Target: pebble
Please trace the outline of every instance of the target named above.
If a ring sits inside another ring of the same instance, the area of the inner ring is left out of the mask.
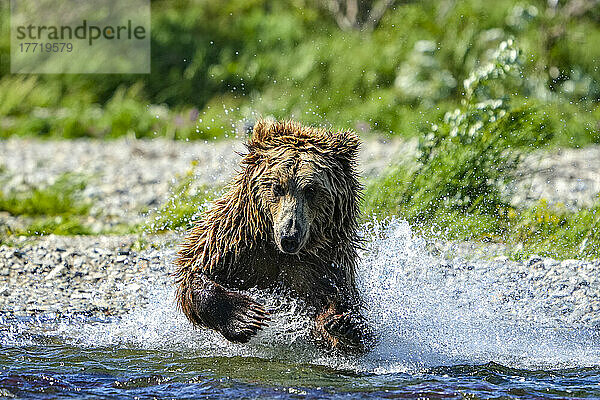
[[[66,268],[66,264],[63,263],[58,265],[53,269],[46,275],[45,279],[49,281],[52,280],[58,276],[62,274],[62,273]]]
[[[78,313],[103,316],[125,314],[133,308],[147,304],[150,297],[152,288],[147,282],[160,286],[170,286],[173,282],[172,277],[169,273],[175,249],[165,247],[159,251],[155,247],[137,252],[129,250],[139,239],[138,235],[122,236],[89,236],[69,237],[50,235],[36,238],[19,237],[15,239],[23,257],[31,257],[32,261],[17,269],[13,268],[7,269],[8,274],[0,288],[0,314],[5,313],[20,316],[53,313],[63,314]],[[167,234],[145,239],[157,245],[177,241],[181,238],[174,234]],[[0,260],[11,260],[16,258],[14,248],[6,245],[0,245]],[[64,261],[51,266],[43,264],[44,260],[58,260],[61,253]],[[75,261],[68,265],[68,259],[76,257]],[[147,265],[151,268],[139,268],[138,265]]]

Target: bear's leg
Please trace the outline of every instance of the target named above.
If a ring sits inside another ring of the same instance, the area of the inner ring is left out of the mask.
[[[228,290],[210,279],[202,273],[196,273],[187,288],[180,288],[180,305],[185,314],[193,323],[217,330],[227,339],[232,342],[244,343],[248,341],[267,325],[266,321],[269,321],[268,313],[263,306],[248,296],[240,293]]]
[[[330,347],[346,351],[357,352],[365,352],[373,343],[373,335],[364,318],[356,311],[340,311],[333,305],[331,305],[317,316],[315,330],[318,338],[328,343]]]

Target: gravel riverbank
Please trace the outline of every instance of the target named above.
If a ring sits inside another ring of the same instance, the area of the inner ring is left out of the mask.
[[[0,246],[0,313],[12,315],[67,315],[80,313],[90,315],[105,316],[122,314],[138,306],[146,304],[151,296],[151,289],[171,285],[170,264],[175,249],[173,242],[177,235],[164,235],[148,239],[160,246],[160,250],[153,246],[141,251],[135,251],[138,236],[85,236],[71,237],[50,235],[37,238],[18,238],[15,246]]]
[[[223,186],[236,171],[240,157],[238,153],[244,151],[243,141],[229,140],[210,142],[176,142],[163,139],[99,141],[89,140],[51,141],[13,138],[0,142],[0,179],[3,193],[53,184],[62,174],[71,173],[83,175],[88,183],[81,196],[92,203],[91,216],[97,223],[97,231],[117,225],[133,225],[144,221],[144,211],[160,206],[169,198],[169,190],[178,179],[189,173],[193,174],[196,185]],[[600,146],[591,146],[584,149],[571,149],[548,152],[535,152],[525,157],[518,172],[518,177],[504,188],[504,193],[515,206],[532,204],[544,198],[551,204],[560,203],[572,208],[589,206],[599,201],[600,185]],[[416,152],[416,142],[370,137],[365,139],[360,154],[361,175],[366,180],[378,176],[389,166],[399,162],[408,162]],[[0,225],[16,222],[7,215],[0,214]]]
[[[156,291],[173,290],[172,261],[180,236],[172,234],[146,238],[155,246],[136,251],[136,236],[61,237],[52,235],[34,239],[21,238],[16,246],[0,246],[0,315],[13,316],[42,315],[53,317],[77,314],[100,317],[121,315],[146,305],[151,302]],[[567,260],[560,262],[552,259],[534,258],[520,262],[511,261],[501,256],[490,259],[473,259],[471,251],[465,247],[438,243],[434,250],[434,258],[427,257],[426,266],[419,256],[408,260],[401,269],[409,281],[424,281],[424,274],[433,279],[433,286],[451,296],[460,296],[465,287],[472,291],[474,285],[482,289],[481,298],[466,298],[465,301],[478,301],[487,306],[485,312],[515,319],[543,323],[552,323],[600,328],[600,260],[590,261]]]
[[[244,150],[242,142],[238,140],[204,143],[171,142],[164,140],[142,141],[122,139],[108,142],[86,140],[64,141],[45,141],[11,139],[0,142],[0,174],[5,192],[50,184],[65,172],[80,173],[87,177],[88,184],[81,196],[92,200],[91,216],[102,226],[144,222],[144,210],[164,204],[174,181],[191,171],[200,185],[224,185],[235,171],[240,156],[235,152]],[[180,234],[144,237],[145,242],[154,245],[140,250],[137,236],[105,236],[10,238],[11,245],[0,245],[0,313],[14,315],[48,314],[53,315],[80,313],[102,316],[123,314],[150,301],[153,290],[171,286],[171,262]],[[499,282],[499,299],[517,312],[527,306],[556,316],[565,323],[600,327],[600,261],[590,262],[573,260],[561,261],[534,258],[520,263],[493,256],[486,249],[439,243],[432,246],[439,262],[431,267],[456,287],[469,284],[474,276],[486,276]],[[600,188],[600,146],[549,153],[537,153],[527,156],[520,171],[521,178],[506,188],[514,204],[530,204],[544,197],[550,203],[560,202],[573,208],[595,203]],[[409,159],[415,150],[415,143],[372,138],[366,140],[361,153],[361,167],[365,179],[376,176],[392,163]],[[0,214],[0,224],[19,223],[18,219]],[[539,312],[524,313],[525,319],[535,319]]]
[[[113,141],[78,140],[64,141],[46,141],[12,138],[0,143],[0,180],[3,193],[37,187],[44,187],[53,183],[64,173],[81,174],[88,182],[81,196],[92,204],[90,215],[93,231],[109,230],[116,225],[133,225],[145,222],[144,211],[155,208],[165,203],[169,196],[169,190],[181,177],[193,173],[195,185],[224,186],[237,170],[240,155],[245,149],[242,140],[229,140],[210,142],[176,142],[163,139],[150,140],[134,140],[120,139]],[[366,141],[360,154],[362,173],[365,178],[375,176],[394,160],[405,155],[414,153],[414,144],[407,144],[398,140],[387,140],[374,138]],[[0,225],[18,225],[21,221],[0,212]]]

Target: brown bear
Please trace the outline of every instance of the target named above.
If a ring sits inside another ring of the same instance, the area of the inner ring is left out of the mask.
[[[357,261],[359,201],[361,188],[355,168],[360,139],[352,132],[339,132],[307,127],[291,121],[279,122],[261,120],[256,123],[241,162],[241,170],[230,185],[228,190],[190,231],[178,253],[176,277],[178,305],[193,325],[215,329],[232,342],[246,342],[268,323],[270,315],[261,304],[241,292],[252,288],[286,290],[289,295],[299,298],[307,305],[307,311],[315,320],[314,334],[317,340],[331,348],[352,351],[363,351],[373,336],[360,313],[361,306],[355,282],[355,270]]]

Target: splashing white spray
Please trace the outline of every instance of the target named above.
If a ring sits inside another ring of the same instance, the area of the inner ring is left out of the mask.
[[[111,346],[188,351],[201,357],[222,356],[250,356],[324,365],[378,373],[403,372],[430,366],[493,362],[516,367],[558,367],[600,365],[600,343],[597,331],[579,327],[567,326],[544,308],[545,298],[523,296],[523,288],[514,272],[508,271],[506,264],[483,261],[466,264],[457,259],[451,262],[433,256],[426,251],[424,240],[415,237],[406,221],[391,219],[382,223],[374,222],[363,227],[368,247],[362,252],[358,275],[358,285],[365,301],[365,313],[378,338],[378,343],[372,351],[359,358],[325,355],[310,342],[310,322],[302,313],[300,305],[272,294],[257,291],[250,294],[274,310],[272,323],[247,345],[230,344],[216,332],[194,329],[176,309],[172,287],[154,288],[155,296],[149,305],[108,323],[95,322],[63,323],[48,333],[82,346]]]
[[[494,362],[520,367],[594,365],[600,361],[599,335],[593,330],[567,327],[544,309],[545,298],[524,298],[518,278],[507,264],[487,261],[465,264],[457,260],[451,263],[428,254],[423,239],[415,238],[407,222],[391,219],[386,222],[369,224],[365,230],[369,245],[362,256],[359,273],[359,284],[367,305],[367,316],[380,338],[377,348],[365,358],[368,369],[384,372],[405,370],[409,367]]]

